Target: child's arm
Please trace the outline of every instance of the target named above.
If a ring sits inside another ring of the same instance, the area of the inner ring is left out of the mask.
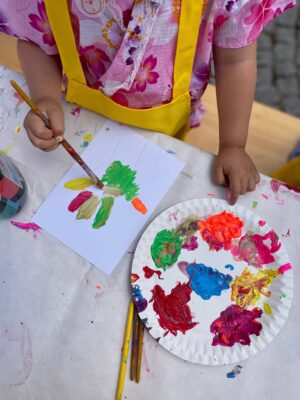
[[[216,159],[214,171],[214,178],[216,183],[223,185],[228,184],[230,189],[230,203],[235,203],[239,195],[255,189],[256,185],[259,181],[259,175],[252,161],[245,150],[248,132],[248,126],[254,97],[256,82],[256,42],[248,46],[237,49],[226,49],[218,47],[214,47],[214,59],[216,78],[216,84],[217,100],[219,119],[219,153]]]
[[[26,79],[33,102],[37,104],[39,108],[42,112],[46,113],[51,123],[52,130],[47,129],[41,119],[31,112],[28,113],[24,121],[24,126],[27,132],[29,138],[33,145],[45,151],[53,150],[58,146],[53,136],[63,135],[64,131],[64,117],[61,102],[62,68],[59,61],[56,56],[47,56],[39,47],[32,43],[20,40],[18,42],[18,51],[22,69]]]

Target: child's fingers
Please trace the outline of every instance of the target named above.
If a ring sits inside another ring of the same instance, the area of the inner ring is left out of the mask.
[[[240,194],[244,194],[247,193],[248,185],[248,177],[243,177],[242,179],[241,177],[240,190]]]
[[[60,136],[64,134],[65,127],[64,124],[64,116],[63,112],[61,108],[50,108],[52,109],[47,110],[48,117],[50,121],[51,125],[52,133],[53,131],[54,136]]]
[[[223,168],[220,166],[216,166],[214,170],[214,175],[215,183],[220,185],[223,186],[226,184],[226,180],[224,175]]]
[[[260,176],[258,172],[256,172],[256,174],[255,179],[257,185],[260,181]]]
[[[44,122],[36,115],[32,112],[29,112],[26,117],[24,121],[24,128],[26,129],[27,133],[30,131],[38,138],[45,140],[53,138],[53,133],[51,129],[46,128]]]
[[[248,182],[248,186],[247,191],[251,192],[255,190],[256,186],[256,177],[250,177]]]
[[[29,139],[34,146],[39,148],[43,150],[50,150],[51,148],[55,148],[57,147],[57,143],[55,138],[47,139],[41,139],[41,138],[36,136],[35,132],[33,132],[30,128],[26,128]]]
[[[231,173],[229,176],[229,186],[230,192],[229,203],[233,205],[234,204],[235,204],[241,192],[241,182],[239,176],[235,174]]]

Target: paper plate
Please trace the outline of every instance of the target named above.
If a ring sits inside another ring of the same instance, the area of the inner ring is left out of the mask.
[[[140,316],[149,332],[163,347],[184,360],[205,365],[221,365],[239,362],[257,353],[267,346],[281,330],[287,318],[291,306],[293,290],[293,275],[288,256],[275,231],[264,221],[251,211],[239,205],[231,206],[225,201],[214,199],[196,199],[180,203],[168,209],[158,216],[148,227],[140,239],[134,256],[131,275],[132,295]]]

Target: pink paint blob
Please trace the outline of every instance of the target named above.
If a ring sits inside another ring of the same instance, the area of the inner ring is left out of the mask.
[[[249,232],[244,236],[239,241],[238,245],[232,245],[231,252],[235,260],[240,261],[245,261],[249,264],[256,267],[261,268],[265,264],[269,264],[275,261],[273,254],[277,252],[280,248],[281,244],[277,235],[273,229],[264,235],[254,234]],[[266,244],[267,240],[271,243]]]
[[[249,310],[242,308],[236,305],[231,305],[225,309],[227,310],[222,311],[219,317],[210,325],[210,331],[215,335],[212,342],[213,346],[219,345],[228,347],[232,347],[235,343],[239,343],[243,345],[250,345],[250,335],[254,334],[258,337],[263,325],[255,318],[260,318],[262,314],[262,309],[256,308]]]
[[[269,196],[265,194],[261,194],[261,198],[262,197],[265,199],[269,199]]]
[[[20,229],[24,230],[28,232],[30,231],[39,232],[41,229],[37,224],[33,223],[24,223],[12,220],[10,221],[13,226],[15,226]]]
[[[272,191],[276,194],[277,194],[280,188],[281,184],[280,182],[274,179],[273,178],[270,182],[270,186]]]
[[[82,191],[72,200],[68,207],[68,209],[70,212],[74,212],[75,211],[85,202],[94,195],[93,194],[91,191]]]
[[[182,248],[187,250],[188,251],[192,251],[198,248],[198,240],[196,236],[191,236],[187,238],[187,239],[182,246]]]
[[[259,222],[259,226],[263,227],[264,226],[266,225],[266,221],[260,220]]]
[[[157,278],[162,280],[164,278],[161,278],[162,272],[160,271],[156,271],[152,269],[147,266],[144,266],[143,269],[145,278],[148,279],[149,279],[155,274],[159,277]]]
[[[293,268],[292,267],[290,263],[289,263],[282,265],[278,270],[278,272],[281,274],[283,274],[289,270]]]

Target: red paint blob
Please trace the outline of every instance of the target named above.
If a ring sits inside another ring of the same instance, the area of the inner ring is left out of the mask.
[[[260,318],[262,314],[262,309],[256,308],[249,310],[242,308],[236,305],[230,305],[227,309],[221,312],[220,317],[213,322],[210,327],[210,331],[215,335],[212,342],[212,346],[220,345],[230,347],[237,343],[244,345],[249,345],[251,341],[249,336],[252,334],[259,335],[263,325],[255,318]]]
[[[262,227],[266,225],[266,221],[263,220],[259,220],[259,226]]]
[[[93,194],[91,191],[82,191],[84,192],[80,192],[71,202],[68,207],[68,209],[70,212],[74,212],[75,211],[85,202],[94,195]]]
[[[149,301],[153,301],[153,309],[158,315],[158,321],[161,327],[166,330],[164,336],[170,332],[175,336],[177,336],[177,331],[181,331],[184,335],[186,331],[195,327],[199,323],[195,322],[192,322],[192,316],[190,308],[187,304],[190,300],[190,297],[192,290],[189,283],[181,283],[179,282],[175,288],[173,288],[170,294],[166,295],[164,290],[159,285],[155,285],[152,290],[153,298]]]
[[[133,283],[139,279],[139,275],[138,275],[134,273],[132,273],[131,276],[131,283]]]
[[[147,266],[144,266],[143,269],[145,278],[148,279],[149,279],[155,274],[157,274],[158,278],[159,279],[164,279],[162,278],[161,278],[162,272],[160,271],[156,271],[152,269]]]

